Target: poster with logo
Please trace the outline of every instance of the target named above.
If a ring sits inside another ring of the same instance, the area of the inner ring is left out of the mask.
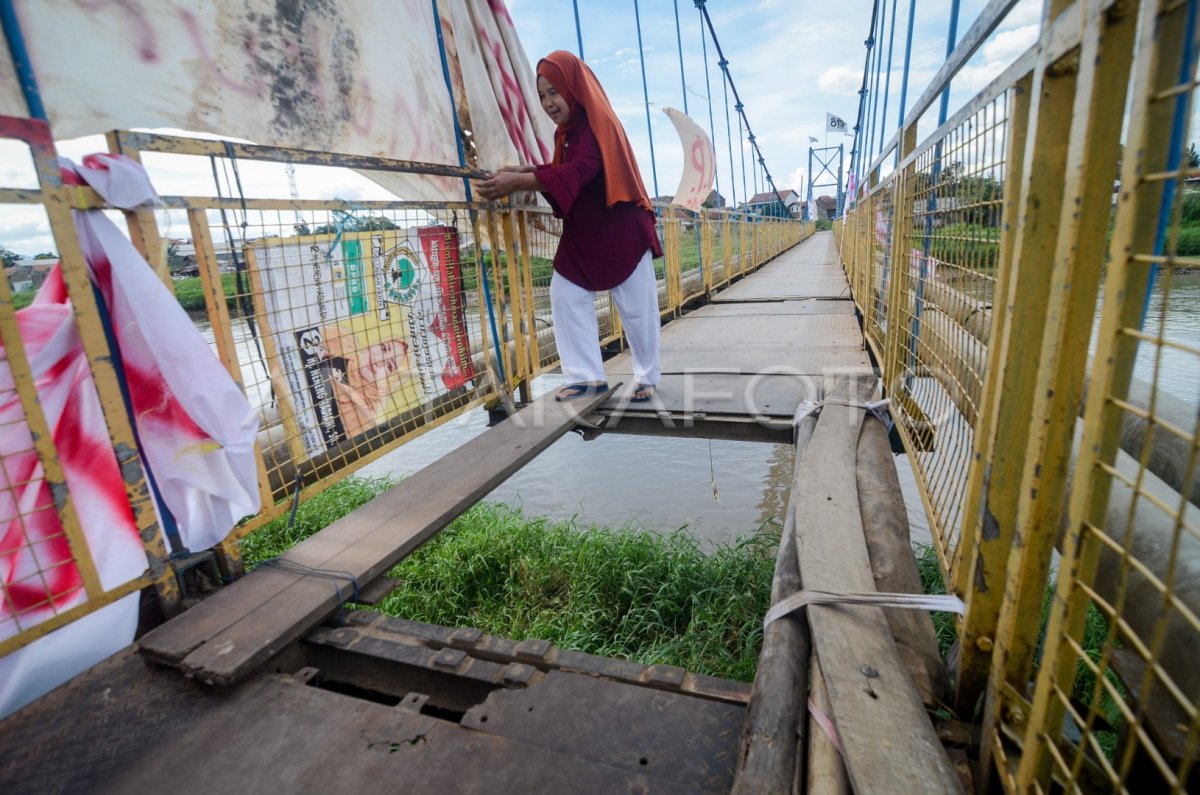
[[[247,245],[247,258],[262,290],[257,302],[274,388],[286,410],[282,412],[294,458],[312,458],[457,389],[471,386],[474,375],[463,306],[457,232],[453,227],[436,226],[262,240]]]

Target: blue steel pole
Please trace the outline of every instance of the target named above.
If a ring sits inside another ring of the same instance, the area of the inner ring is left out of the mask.
[[[460,166],[466,167],[465,149],[455,101],[449,68],[436,0],[431,0],[435,28],[444,80],[451,106],[451,118],[453,119],[457,150]],[[481,261],[480,266],[484,298],[487,304],[490,329],[496,354],[497,369],[501,382],[507,386],[507,381],[504,369],[501,343],[494,311],[494,305],[488,277],[488,269],[485,263]],[[473,202],[472,191],[469,180],[464,176],[463,181],[465,196],[468,202]]]
[[[887,67],[883,96],[883,107],[880,118],[880,145],[879,154],[882,154],[882,149],[886,142],[886,125],[888,101],[890,92],[890,80],[894,48],[896,12],[899,0],[893,0],[892,12],[888,46]]]
[[[907,30],[902,84],[897,124],[897,130],[902,131],[906,109],[907,94],[909,78],[915,13],[917,0],[910,0],[909,14],[907,24]],[[902,145],[897,148],[894,167],[898,167]]]
[[[577,0],[573,0],[573,5],[575,22],[577,37],[579,56],[581,60],[585,60],[582,38],[580,18]]]
[[[15,11],[12,0],[1,0],[0,5],[0,23],[3,27],[6,41],[26,105],[31,118],[47,122],[48,118],[42,102],[38,85]]]
[[[706,0],[694,0],[695,5],[700,11],[700,25],[706,87],[707,101],[710,120],[710,135],[714,150],[714,169],[715,189],[719,198],[720,194],[719,169],[716,168],[715,151],[716,138],[715,133],[715,125],[712,107],[711,88],[709,70],[707,59],[707,40],[704,29],[703,11]]]
[[[683,55],[682,50],[682,41],[678,7],[678,0],[675,0],[674,5],[675,17],[677,36],[677,43],[680,71],[684,113],[686,116],[688,113],[687,94]]]
[[[876,45],[874,49],[874,72],[873,85],[870,95],[870,113],[868,129],[868,136],[864,162],[869,172],[873,157],[876,135],[878,128],[880,75],[882,70],[883,43],[883,33],[886,26],[886,9],[879,17],[878,29],[872,32]]]
[[[942,142],[938,141],[934,149],[930,191],[925,216],[922,256],[920,262],[912,325],[912,343],[909,359],[910,363],[914,361],[919,342],[924,293],[928,274],[928,262],[931,252],[933,217],[937,208],[937,188],[942,168]],[[956,42],[960,0],[952,0],[946,51],[946,61],[953,53]],[[942,93],[939,110],[938,127],[945,123],[948,114],[950,87],[948,82]],[[906,385],[911,383],[911,366],[910,374],[906,380]]]
[[[864,66],[863,77],[859,92],[860,99],[856,122],[854,129],[855,134],[851,154],[850,172],[855,182],[855,189],[851,196],[857,193],[861,182],[860,174],[862,145],[865,131],[867,88],[872,50],[874,45],[873,33],[879,8],[879,0],[874,0],[872,13],[871,28],[872,33],[864,43],[866,50],[864,58]]]
[[[1187,127],[1188,93],[1180,93],[1176,97],[1169,142],[1168,160],[1166,166],[1168,171],[1178,171],[1183,165],[1183,142]],[[1185,85],[1192,79],[1196,68],[1193,47],[1197,21],[1197,2],[1189,2],[1183,50],[1178,83]],[[1156,257],[1162,255],[1173,207],[1176,179],[1172,178],[1165,181],[1156,228],[1154,251]],[[1139,328],[1144,328],[1160,266],[1155,262],[1150,268]]]
[[[744,134],[742,122],[743,104],[739,102],[734,106],[738,114],[739,128],[739,151],[741,167],[743,187],[744,200],[749,201],[749,195],[747,192],[747,188],[745,164],[745,151]]]
[[[639,49],[647,126],[648,137],[650,149],[654,190],[655,198],[659,195],[657,179],[656,164],[651,121],[650,106],[645,66],[639,7],[638,0],[634,0]]]

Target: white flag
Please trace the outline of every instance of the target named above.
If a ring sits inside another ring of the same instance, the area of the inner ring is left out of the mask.
[[[846,122],[839,117],[827,112],[827,131],[846,133],[848,128]]]

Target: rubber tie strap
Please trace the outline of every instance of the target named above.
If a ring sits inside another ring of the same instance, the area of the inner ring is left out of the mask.
[[[360,587],[356,577],[350,572],[317,568],[279,558],[274,558],[259,563],[258,568],[266,567],[279,569],[283,571],[303,576],[311,576],[326,579],[332,582],[340,609],[348,599],[343,597],[340,585],[340,580],[346,580],[351,585],[352,593],[349,601],[358,601],[360,593]]]
[[[811,414],[819,413],[824,406],[843,406],[863,409],[877,418],[890,430],[893,424],[888,408],[890,404],[890,398],[884,398],[880,400],[863,403],[833,399],[828,399],[820,401],[805,400],[800,403],[793,417],[793,426],[798,425],[800,421]]]
[[[837,752],[844,758],[844,752],[836,729],[830,717],[816,705],[810,696],[807,701],[807,708],[814,720],[828,738]]]
[[[790,614],[803,607],[810,605],[843,604],[950,612],[964,615],[965,605],[959,597],[952,595],[937,595],[902,593],[856,592],[835,593],[826,591],[805,589],[782,599],[769,609],[764,620],[764,629],[776,620]]]

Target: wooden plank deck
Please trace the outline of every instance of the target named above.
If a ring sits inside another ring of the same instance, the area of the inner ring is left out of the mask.
[[[3,728],[24,741],[0,745],[0,785],[6,792],[63,790],[126,791],[172,777],[180,792],[254,788],[476,791],[727,791],[733,786],[750,687],[665,666],[646,666],[555,649],[546,641],[487,638],[476,630],[432,627],[355,611],[344,622],[328,621],[352,590],[351,582],[263,567],[141,639],[142,656],[124,652],[7,720]],[[630,412],[627,391],[563,405],[544,397],[504,422],[287,553],[294,568],[344,572],[366,586],[584,417],[614,424],[641,415],[645,432],[669,433],[672,422],[711,418],[790,431],[801,400],[822,398],[833,375],[873,384],[872,371],[830,234],[822,232],[663,328],[664,376],[654,403]],[[945,756],[903,667],[880,609],[825,607],[813,611],[813,642],[829,692],[829,708],[847,750],[850,778],[861,791],[884,791],[895,782],[954,790]],[[797,473],[790,512],[801,588],[870,590],[872,577],[857,509],[854,461],[857,431],[850,432],[845,408],[822,415]],[[608,362],[609,382],[633,382],[627,353]],[[193,680],[226,688],[199,687],[176,672],[143,665],[143,659],[180,669]],[[772,731],[768,713],[754,736],[791,736]],[[86,740],[96,753],[73,754]]]

